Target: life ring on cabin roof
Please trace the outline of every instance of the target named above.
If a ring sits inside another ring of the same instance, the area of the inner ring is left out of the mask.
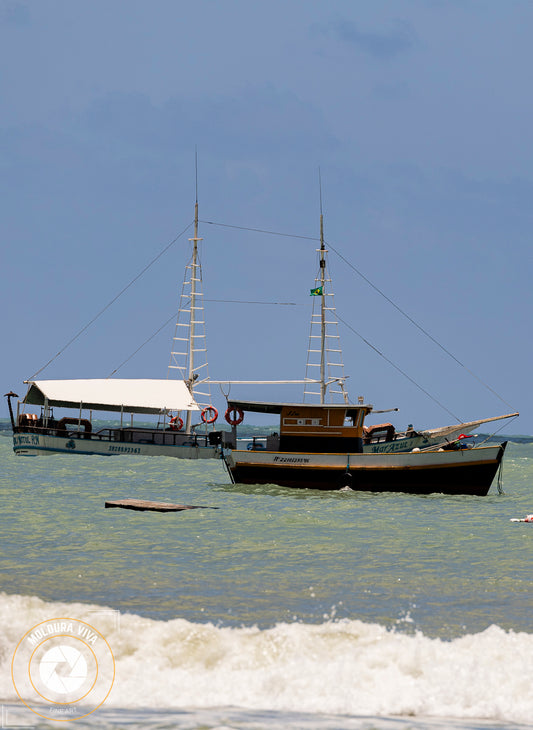
[[[213,406],[208,406],[202,410],[201,414],[201,418],[204,423],[210,424],[216,421],[218,417],[218,413],[217,409]],[[212,415],[207,416],[211,413]]]
[[[170,419],[169,423],[172,430],[181,430],[183,426],[183,420],[180,416],[175,416]]]
[[[244,412],[239,408],[233,407],[235,408],[228,408],[225,413],[225,419],[229,425],[234,426],[239,425],[243,421],[244,417]]]

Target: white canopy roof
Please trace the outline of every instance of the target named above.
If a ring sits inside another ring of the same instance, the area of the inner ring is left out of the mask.
[[[25,404],[44,405],[46,400],[49,406],[94,410],[150,414],[158,414],[162,411],[200,410],[183,380],[125,379],[82,379],[78,380],[51,380],[29,381],[29,389],[24,399]]]

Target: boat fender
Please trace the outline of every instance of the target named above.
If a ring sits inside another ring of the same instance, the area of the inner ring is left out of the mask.
[[[218,411],[214,406],[210,406],[203,409],[201,413],[201,418],[204,423],[208,424],[212,423],[216,421],[218,417]]]
[[[183,426],[183,422],[182,418],[178,416],[175,416],[170,419],[169,424],[170,422],[170,428],[173,430],[181,430]]]
[[[237,408],[228,408],[225,413],[225,419],[229,425],[234,426],[239,425],[243,421],[244,417],[244,413],[241,409]]]

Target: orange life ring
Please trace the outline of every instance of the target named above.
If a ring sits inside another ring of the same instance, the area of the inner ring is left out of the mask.
[[[181,430],[183,426],[183,422],[182,418],[178,416],[175,416],[170,419],[169,423],[172,430]]]
[[[225,419],[229,425],[234,426],[239,425],[243,421],[244,417],[244,412],[239,408],[228,408],[225,413]]]
[[[210,424],[216,421],[218,417],[218,411],[214,406],[210,406],[203,409],[201,413],[201,418],[204,423]],[[211,412],[213,415],[209,417],[206,415]]]

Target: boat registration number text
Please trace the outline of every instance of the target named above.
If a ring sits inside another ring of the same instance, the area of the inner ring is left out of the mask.
[[[127,453],[136,454],[140,453],[140,447],[135,447],[123,446],[109,445],[109,451],[115,453]]]
[[[14,436],[14,446],[39,445],[39,434],[18,434]]]

